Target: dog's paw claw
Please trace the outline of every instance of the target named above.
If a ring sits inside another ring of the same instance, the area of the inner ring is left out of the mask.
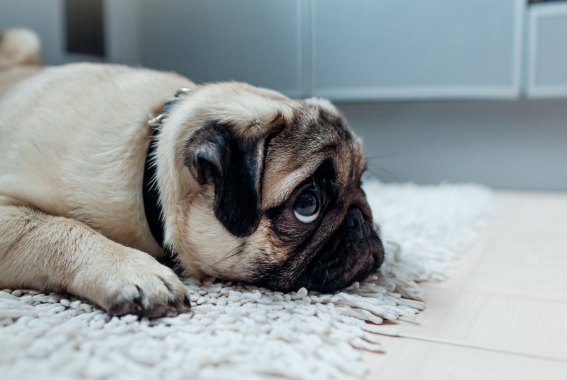
[[[124,302],[119,302],[121,303],[116,303],[112,305],[108,311],[108,314],[112,316],[116,315],[119,316],[131,314],[138,315],[139,309],[138,305],[134,303]]]
[[[154,268],[158,273],[151,271],[141,274],[136,274],[136,284],[130,283],[126,275],[119,289],[115,290],[110,305],[107,309],[109,314],[119,316],[131,314],[141,317],[157,318],[162,317],[173,317],[183,313],[190,312],[190,305],[185,288],[175,274],[169,269],[158,264],[159,268]]]

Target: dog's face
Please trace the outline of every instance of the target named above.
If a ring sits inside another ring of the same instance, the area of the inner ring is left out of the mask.
[[[175,107],[160,134],[157,152],[157,173],[165,219],[165,241],[177,253],[180,264],[189,273],[210,275],[225,279],[243,281],[278,290],[293,290],[303,287],[322,292],[333,292],[363,278],[380,266],[383,260],[383,247],[372,220],[371,212],[361,187],[361,177],[366,166],[359,139],[351,131],[337,110],[327,101],[312,99],[303,101],[291,100],[278,93],[239,83],[224,83],[201,86]]]

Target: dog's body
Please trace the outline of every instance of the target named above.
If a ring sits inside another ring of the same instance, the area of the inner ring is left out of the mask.
[[[174,107],[160,131],[154,161],[165,232],[165,245],[177,254],[177,260],[186,273],[244,281],[285,290],[306,286],[319,290],[335,290],[363,277],[382,263],[382,246],[371,221],[371,214],[359,184],[365,163],[359,143],[331,104],[321,100],[293,101],[275,92],[239,83],[229,83],[198,86],[180,75],[114,65],[78,64],[47,68],[18,65],[34,61],[24,54],[2,67],[2,50],[0,44],[0,287],[23,287],[70,292],[92,300],[113,314],[172,315],[189,310],[185,289],[174,273],[154,260],[165,254],[150,232],[144,209],[143,186],[144,167],[152,133],[147,120],[159,114],[164,102],[182,86],[194,90]],[[351,258],[343,256],[346,249],[354,251]],[[316,218],[306,223],[309,211]]]

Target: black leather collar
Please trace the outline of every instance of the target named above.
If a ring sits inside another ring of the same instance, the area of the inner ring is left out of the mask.
[[[165,104],[159,116],[149,121],[148,124],[154,128],[150,141],[149,147],[146,158],[143,181],[143,197],[146,219],[152,234],[157,243],[171,256],[171,252],[163,245],[164,239],[164,229],[162,209],[159,199],[159,187],[155,180],[156,176],[157,163],[152,159],[155,151],[160,128],[166,119],[172,107],[185,95],[192,91],[188,88],[182,88],[177,91],[174,97],[168,99]]]
[[[163,222],[161,217],[162,213],[162,209],[159,200],[159,189],[157,184],[154,180],[156,177],[156,171],[157,165],[153,162],[152,158],[156,148],[157,136],[159,133],[159,128],[155,128],[152,134],[148,151],[146,158],[143,182],[143,196],[146,219],[153,236],[157,243],[163,248],[164,234]]]

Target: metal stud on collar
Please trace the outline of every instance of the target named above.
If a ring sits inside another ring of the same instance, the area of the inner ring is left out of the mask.
[[[182,96],[189,94],[192,90],[189,88],[181,88],[177,90],[177,91],[174,97],[169,98],[165,103],[164,107],[162,109],[161,113],[155,118],[148,121],[148,125],[152,127],[158,127],[162,125],[165,121],[172,107],[180,100]]]

